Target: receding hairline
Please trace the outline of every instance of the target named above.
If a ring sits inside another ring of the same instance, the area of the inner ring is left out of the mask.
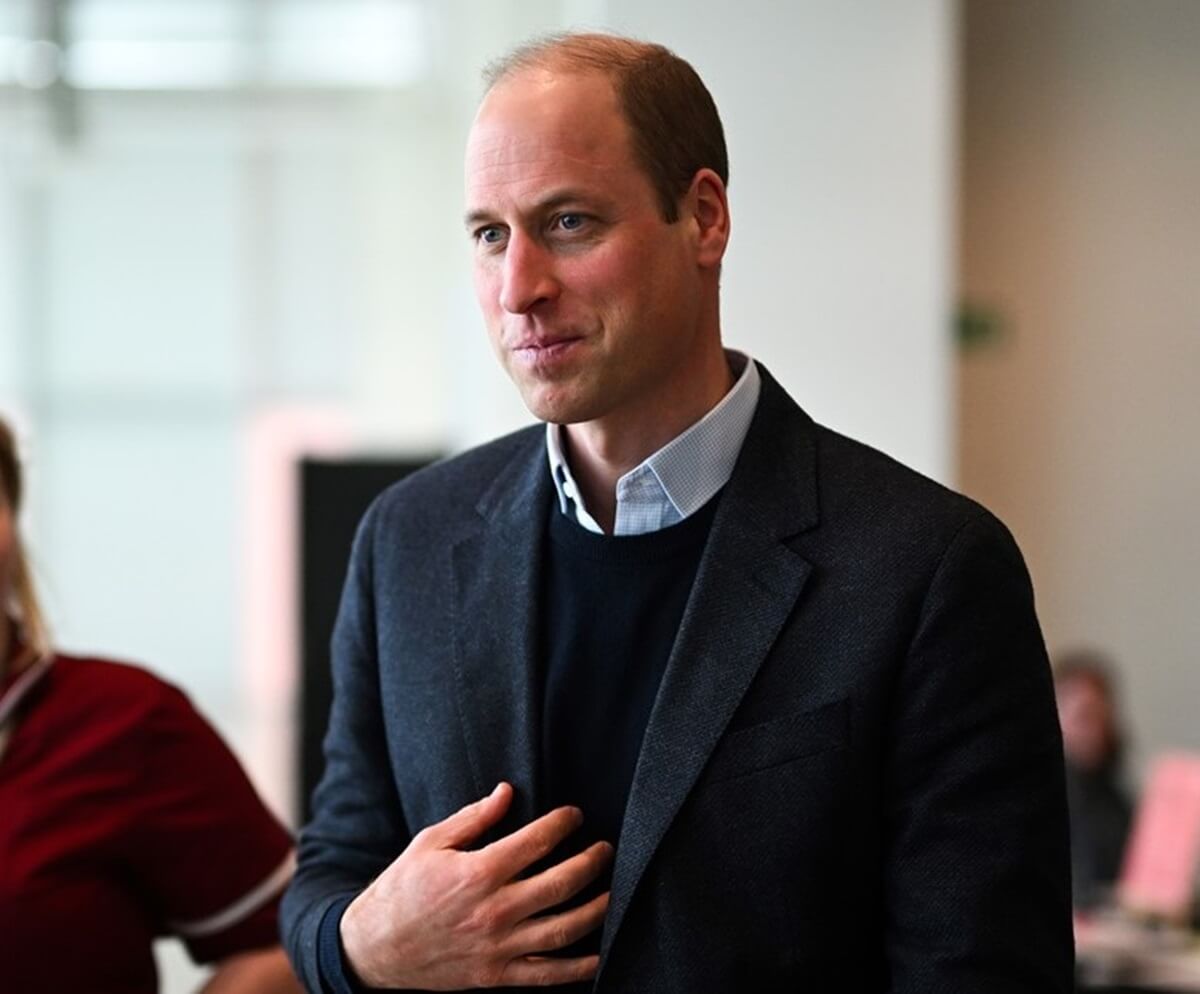
[[[597,73],[612,79],[619,69],[651,56],[674,56],[665,46],[620,35],[597,32],[556,32],[537,36],[486,64],[482,73],[486,93],[499,84],[524,72],[540,70],[570,74]]]
[[[635,158],[653,184],[664,219],[673,224],[679,217],[679,202],[700,169],[709,168],[727,185],[729,166],[723,126],[713,96],[693,66],[663,45],[613,34],[585,33],[562,33],[535,38],[484,67],[485,96],[508,81],[538,73],[564,77],[592,77],[605,80],[616,99],[617,109],[627,126]]]

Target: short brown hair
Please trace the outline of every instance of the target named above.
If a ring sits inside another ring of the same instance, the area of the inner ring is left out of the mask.
[[[1106,746],[1101,768],[1115,772],[1124,757],[1126,742],[1119,718],[1119,697],[1114,667],[1107,654],[1092,648],[1076,648],[1058,655],[1053,664],[1053,677],[1056,694],[1069,685],[1075,683],[1089,683],[1108,705],[1109,723],[1105,730]]]
[[[728,160],[723,127],[712,96],[692,66],[663,46],[609,34],[568,33],[545,37],[529,42],[486,67],[483,77],[489,89],[514,74],[531,69],[572,72],[601,72],[611,80],[621,109],[628,124],[635,156],[655,188],[665,220],[671,224],[679,218],[678,204],[699,168],[710,168],[728,185]]]
[[[46,655],[50,652],[49,636],[28,563],[18,535],[15,535],[15,556],[12,597],[13,604],[0,604],[0,624],[5,622],[5,614],[14,609],[23,641],[37,658]],[[20,509],[22,497],[22,473],[14,433],[4,421],[0,419],[0,495],[15,517]],[[8,661],[0,659],[0,667]]]

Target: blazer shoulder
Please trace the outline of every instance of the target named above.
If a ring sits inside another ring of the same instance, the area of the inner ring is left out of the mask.
[[[453,456],[435,462],[390,485],[375,498],[363,519],[363,530],[384,529],[392,540],[402,541],[408,535],[427,543],[431,535],[446,535],[457,523],[478,520],[477,508],[482,498],[504,474],[536,469],[539,457],[544,461],[544,426],[532,425]]]
[[[822,520],[859,531],[864,535],[901,543],[918,543],[932,549],[945,548],[967,525],[992,533],[1006,543],[1014,542],[1008,529],[990,510],[977,501],[938,482],[873,447],[818,424],[815,428]]]
[[[745,446],[752,454],[745,464],[750,477],[769,484],[813,507],[812,523],[821,522],[821,531],[853,546],[866,539],[887,544],[910,541],[909,532],[917,532],[936,545],[939,533],[946,541],[969,521],[995,519],[980,503],[934,480],[868,444],[858,441],[813,420],[760,363],[763,387],[759,408]]]

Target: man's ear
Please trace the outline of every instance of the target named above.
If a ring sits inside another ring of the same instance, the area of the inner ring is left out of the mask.
[[[694,176],[682,206],[687,215],[684,219],[693,226],[698,264],[703,268],[717,268],[720,264],[728,243],[730,232],[730,218],[726,188],[722,179],[710,168],[701,168]]]

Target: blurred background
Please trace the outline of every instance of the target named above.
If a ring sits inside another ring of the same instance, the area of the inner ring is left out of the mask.
[[[1011,526],[1028,558],[1051,654],[1086,646],[1116,662],[1135,783],[1149,757],[1167,748],[1200,749],[1200,525],[1200,4],[1192,0],[890,0],[721,3],[671,0],[0,0],[0,411],[19,427],[31,477],[26,532],[60,646],[142,662],[183,687],[235,747],[270,806],[296,823],[304,609],[302,525],[321,531],[301,505],[301,458],[425,461],[526,423],[527,417],[489,352],[470,286],[467,241],[461,226],[462,150],[486,61],[533,33],[570,28],[609,28],[666,43],[692,62],[713,91],[728,131],[734,235],[724,274],[724,337],[764,362],[812,415],[985,502]],[[167,950],[165,991],[185,990],[195,977]]]

